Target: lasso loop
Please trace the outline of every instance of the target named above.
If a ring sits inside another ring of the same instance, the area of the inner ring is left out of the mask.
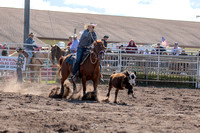
[[[92,58],[91,54],[92,56],[92,52],[90,55],[90,60],[92,64],[95,64],[96,63],[98,59],[97,60],[97,56],[95,52],[93,52],[93,53],[95,56],[95,61],[93,63]]]

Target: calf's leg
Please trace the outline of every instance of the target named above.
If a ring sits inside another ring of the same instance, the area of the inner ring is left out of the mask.
[[[114,103],[117,103],[117,98],[119,90],[120,89],[116,88],[115,93],[115,98]]]

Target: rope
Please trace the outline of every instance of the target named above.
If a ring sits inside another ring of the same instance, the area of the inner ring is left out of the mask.
[[[96,63],[98,59],[96,58],[97,56],[95,52],[93,52],[93,53],[95,56],[95,61],[93,63],[92,58],[91,54],[92,56],[92,52],[90,55],[90,60],[92,64],[96,64]]]

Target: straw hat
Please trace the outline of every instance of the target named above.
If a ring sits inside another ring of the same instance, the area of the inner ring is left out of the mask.
[[[91,23],[84,26],[85,29],[87,29],[89,25],[90,26],[96,27],[97,25],[98,24]]]

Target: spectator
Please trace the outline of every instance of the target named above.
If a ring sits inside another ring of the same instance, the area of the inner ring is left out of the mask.
[[[130,40],[128,45],[126,49],[127,54],[128,53],[131,53],[136,54],[138,51],[135,41],[133,40],[134,39]]]
[[[140,50],[139,54],[144,54],[144,50]]]
[[[17,81],[18,83],[22,83],[22,70],[24,62],[24,58],[25,58],[23,54],[21,53],[23,53],[23,49],[21,48],[17,48],[16,50],[18,54],[18,57],[16,61],[17,69]]]
[[[181,49],[182,48],[178,47],[178,43],[176,41],[173,49],[172,47],[172,55],[179,55],[181,53]]]
[[[122,44],[120,47],[119,45],[119,49],[121,49],[121,53],[126,53],[125,50],[125,49]]]
[[[151,52],[151,54],[156,54],[156,50],[154,49],[152,49]]]
[[[0,49],[2,49],[2,53],[0,50],[2,56],[7,56],[8,54],[6,44],[2,45],[1,43],[0,45]]]
[[[67,46],[70,47],[72,43],[72,36],[70,36],[69,39],[69,44],[68,42]]]
[[[160,55],[163,54],[164,50],[165,52],[166,50],[163,46],[162,47],[160,43],[157,43],[156,52],[156,53]]]
[[[30,64],[31,63],[31,59],[33,55],[32,51],[33,52],[35,49],[39,49],[38,48],[35,44],[35,42],[33,38],[34,38],[34,34],[31,32],[32,33],[28,34],[28,38],[26,39],[24,47],[25,47],[25,51],[26,51],[28,55],[27,64]]]
[[[183,49],[180,55],[187,56],[188,55],[185,51],[185,49]]]
[[[70,52],[72,53],[76,53],[79,42],[79,41],[76,34],[73,36],[73,40],[74,40],[71,46],[70,47]]]
[[[102,40],[104,43],[104,45],[107,49],[107,41],[109,37],[110,36],[105,35]]]
[[[149,54],[149,50],[147,48],[144,53],[145,54]]]

